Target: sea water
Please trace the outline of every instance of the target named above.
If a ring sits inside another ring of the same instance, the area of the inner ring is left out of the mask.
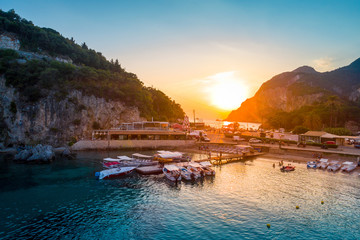
[[[306,169],[306,164],[295,164],[296,168],[294,172],[281,172],[278,166],[273,168],[274,159],[259,158],[253,161],[233,163],[215,167],[216,175],[194,183],[181,183],[176,185],[164,179],[163,175],[149,176],[141,176],[135,173],[130,176],[114,180],[95,180],[94,173],[102,169],[100,161],[103,157],[114,157],[128,153],[85,152],[79,153],[76,160],[57,160],[51,164],[41,165],[28,165],[16,164],[0,155],[0,239],[360,239],[359,222],[360,190],[360,179],[358,174],[333,173],[321,170]]]

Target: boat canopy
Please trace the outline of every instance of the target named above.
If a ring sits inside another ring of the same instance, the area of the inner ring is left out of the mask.
[[[132,160],[134,159],[127,156],[116,156],[121,160]]]
[[[166,165],[163,167],[170,171],[178,171],[179,169],[177,166],[173,165]]]
[[[328,162],[328,159],[321,158],[320,161],[325,163]]]
[[[160,153],[156,155],[160,156],[159,157],[167,159],[165,158],[178,158],[182,157],[182,153],[178,152],[162,151],[157,151]]]
[[[212,165],[210,162],[206,161],[204,162],[200,162],[200,166],[201,165],[205,167],[211,167]]]
[[[344,165],[350,165],[355,164],[357,163],[347,161],[342,163]]]
[[[120,160],[121,159],[109,158],[105,158],[102,160],[107,161],[112,161],[119,162]]]
[[[189,166],[194,167],[200,167],[202,166],[198,163],[196,162],[191,162],[190,161]]]
[[[140,154],[141,153],[135,153],[131,155],[134,157],[146,159],[148,159],[152,158],[152,156]]]

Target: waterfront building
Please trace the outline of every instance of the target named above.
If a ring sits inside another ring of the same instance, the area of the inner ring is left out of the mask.
[[[142,122],[122,123],[119,127],[111,129],[105,130],[94,130],[92,133],[92,140],[186,140],[187,138],[186,133],[172,130],[169,127],[169,122],[147,121]]]

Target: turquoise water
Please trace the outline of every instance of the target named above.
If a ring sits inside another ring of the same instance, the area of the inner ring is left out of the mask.
[[[210,177],[192,184],[184,182],[178,185],[171,184],[161,176],[140,176],[136,174],[123,179],[98,181],[94,177],[94,172],[102,169],[99,160],[106,156],[115,157],[119,153],[90,152],[78,154],[78,160],[59,160],[49,165],[17,165],[0,155],[0,239],[125,239],[360,239],[359,223],[360,218],[358,209],[360,205],[360,177],[356,174],[332,173],[320,170],[308,170],[304,164],[296,164],[296,172],[282,173],[277,166],[274,170],[271,159],[260,158],[252,162],[227,164],[220,167],[215,167],[216,173],[215,179]],[[271,224],[271,229],[267,228],[266,224]]]

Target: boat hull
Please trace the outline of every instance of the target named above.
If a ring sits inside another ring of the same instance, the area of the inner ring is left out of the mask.
[[[131,173],[132,172],[137,168],[135,167],[126,167],[122,168],[116,168],[100,171],[102,172],[96,173],[96,176],[100,179],[98,180],[107,179],[112,179],[121,177]]]

